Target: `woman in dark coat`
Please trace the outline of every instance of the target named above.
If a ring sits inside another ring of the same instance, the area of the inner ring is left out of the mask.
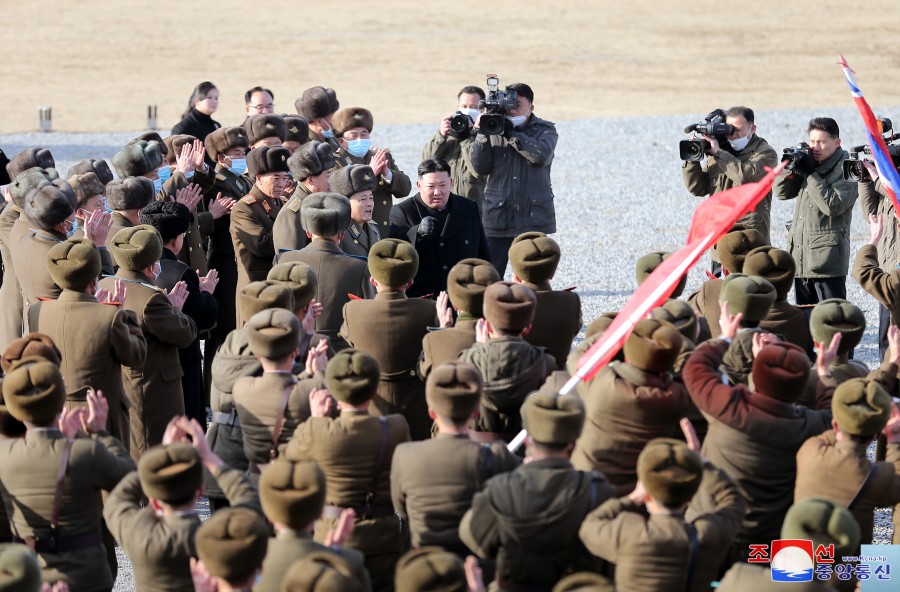
[[[218,108],[218,90],[213,83],[207,81],[201,83],[194,89],[185,112],[181,121],[172,128],[171,134],[186,134],[191,135],[201,140],[205,140],[206,136],[222,126],[210,117]]]

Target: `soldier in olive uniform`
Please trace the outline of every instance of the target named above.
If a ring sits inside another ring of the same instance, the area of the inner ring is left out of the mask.
[[[313,553],[323,553],[340,556],[352,566],[355,578],[366,592],[371,591],[371,584],[362,553],[353,549],[332,546],[328,547],[314,541],[312,535],[315,523],[322,512],[326,497],[326,477],[321,468],[315,462],[293,462],[282,458],[272,462],[260,478],[259,491],[261,503],[266,516],[274,527],[275,536],[270,538],[261,580],[255,588],[256,592],[280,592],[285,575],[293,563]]]
[[[415,590],[444,590],[448,592],[466,592],[473,589],[469,585],[467,572],[462,560],[457,556],[437,546],[431,546],[412,550],[408,552],[398,561],[395,579],[396,589],[400,591]]]
[[[184,401],[181,383],[182,371],[177,349],[187,347],[197,336],[196,324],[181,309],[187,297],[186,287],[181,284],[170,294],[152,284],[159,271],[159,261],[163,247],[158,232],[151,226],[140,225],[120,231],[112,238],[111,251],[119,268],[117,275],[101,280],[101,287],[114,293],[117,279],[123,280],[128,286],[123,308],[134,312],[147,343],[147,357],[141,366],[122,369],[125,390],[132,404],[130,409],[131,453],[136,460],[150,447],[161,442],[167,424],[173,417],[184,414]]]
[[[514,274],[514,280],[534,290],[537,300],[535,318],[530,331],[524,336],[526,341],[537,346],[544,346],[556,358],[558,370],[563,370],[574,338],[581,329],[582,321],[580,297],[571,290],[553,290],[549,284],[558,266],[561,254],[559,246],[556,241],[540,232],[527,232],[515,238],[509,251],[509,258]]]
[[[101,275],[113,275],[115,271],[111,256],[106,245],[107,239],[112,237],[109,233],[111,219],[106,223],[90,226],[88,222],[93,214],[94,219],[102,222],[104,218],[97,218],[96,211],[102,216],[106,208],[106,184],[93,172],[69,176],[68,182],[76,196],[75,227],[74,231],[69,234],[69,238],[87,238],[93,242],[99,250],[101,259]],[[92,236],[86,236],[89,230]],[[110,182],[113,176],[110,172]]]
[[[384,239],[373,246],[368,259],[368,267],[377,293],[374,299],[350,301],[344,305],[341,335],[353,347],[371,355],[378,361],[381,372],[381,382],[370,412],[377,416],[399,413],[403,415],[409,425],[412,440],[421,440],[429,437],[432,423],[427,410],[424,385],[417,375],[416,366],[420,351],[420,344],[429,327],[438,323],[434,301],[424,299],[408,299],[405,293],[416,273],[418,266],[418,256],[413,246],[398,239]]]
[[[399,169],[387,148],[371,148],[370,135],[373,128],[373,117],[371,112],[364,108],[354,107],[344,109],[336,113],[333,120],[335,134],[341,147],[336,153],[337,165],[340,168],[354,164],[362,164],[369,165],[377,179],[377,186],[374,192],[374,206],[373,219],[382,233],[388,234],[390,214],[394,198],[404,198],[409,195],[412,187],[409,177]]]
[[[295,115],[287,115],[283,115],[286,128],[286,135],[282,145],[293,155],[301,146],[309,141],[309,126],[307,121],[304,117]]]
[[[251,590],[260,576],[263,561],[267,553],[268,541],[268,525],[263,517],[257,512],[247,508],[230,508],[217,513],[208,520],[197,530],[195,540],[196,551],[203,572],[212,578],[217,590]]]
[[[273,228],[273,238],[276,251],[303,249],[309,242],[309,238],[301,223],[300,207],[303,199],[313,193],[329,191],[330,181],[335,164],[335,158],[330,145],[314,140],[300,147],[287,161],[292,175],[297,184],[294,194],[280,211]]]
[[[113,583],[101,537],[101,490],[109,491],[135,467],[124,446],[105,431],[107,407],[102,395],[90,393],[87,409],[64,414],[64,421],[59,422],[65,398],[65,387],[58,367],[42,358],[25,358],[4,378],[2,386],[4,401],[12,415],[28,427],[24,439],[0,440],[0,488],[10,510],[10,521],[14,535],[34,548],[39,556],[44,582],[66,581],[73,592],[111,590]],[[84,429],[89,437],[75,437],[79,429]]]
[[[147,344],[134,313],[122,308],[122,302],[114,299],[99,302],[95,296],[101,264],[98,250],[88,239],[70,239],[54,246],[48,254],[46,263],[53,281],[63,289],[58,299],[39,302],[31,308],[30,326],[37,331],[42,331],[55,341],[62,353],[61,373],[70,391],[84,392],[86,387],[101,391],[108,402],[108,430],[128,448],[130,444],[129,415],[130,400],[126,397],[122,380],[122,366],[137,368],[144,363],[147,353]],[[77,405],[82,401],[72,400]]]
[[[326,495],[326,505],[315,527],[315,538],[320,544],[346,508],[353,508],[356,518],[355,526],[345,543],[347,547],[359,550],[365,555],[374,590],[392,590],[395,564],[402,553],[403,543],[399,521],[391,503],[390,487],[391,459],[397,445],[409,440],[409,427],[401,415],[371,417],[368,408],[377,391],[380,373],[377,361],[366,353],[350,349],[338,353],[329,363],[326,370],[326,384],[330,393],[338,402],[342,414],[335,420],[324,416],[332,402],[318,393],[311,402],[313,417],[299,426],[287,448],[286,455],[290,461],[314,460],[323,470],[330,485]]]
[[[294,562],[284,577],[282,586],[284,590],[301,590],[305,592],[365,592],[351,568],[343,558],[336,556],[332,553],[325,553],[316,551],[309,554],[305,557]]]
[[[634,592],[682,590],[693,592],[708,591],[728,550],[728,546],[742,522],[746,504],[737,486],[725,472],[706,461],[684,443],[674,439],[658,438],[648,442],[637,460],[638,485],[626,496],[610,499],[586,517],[580,529],[580,538],[591,553],[615,565],[615,587],[618,592]],[[701,488],[714,502],[714,507],[695,519],[687,520],[685,514],[689,501]]]
[[[829,299],[818,303],[813,308],[809,318],[809,328],[812,339],[818,344],[830,344],[836,335],[840,333],[840,342],[833,360],[829,362],[828,370],[835,385],[839,385],[847,380],[866,377],[869,373],[869,367],[863,362],[849,358],[850,353],[860,342],[865,332],[866,326],[865,316],[862,310],[854,304],[842,299]],[[818,376],[813,368],[802,398],[797,401],[809,407],[815,408]]]
[[[749,384],[754,355],[753,348],[754,342],[760,339],[778,339],[760,328],[759,324],[768,314],[776,298],[775,288],[762,277],[733,273],[723,279],[720,294],[720,305],[726,305],[731,316],[741,315],[740,327],[730,344],[722,360],[721,369],[732,384]]]
[[[335,137],[335,133],[331,125],[334,115],[338,111],[340,104],[333,89],[320,86],[316,86],[304,90],[301,97],[295,101],[295,107],[298,113],[308,121],[310,140],[319,141],[329,145],[333,153],[338,151],[340,147]]]
[[[248,167],[251,178],[255,181],[250,193],[235,204],[231,213],[231,234],[235,252],[238,258],[238,291],[250,282],[264,280],[272,264],[275,251],[272,236],[274,222],[283,203],[281,198],[290,177],[287,163],[288,153],[286,149],[279,147],[264,147],[251,150],[248,156]],[[247,320],[239,317],[237,321],[239,326]]]
[[[478,444],[469,438],[468,425],[476,414],[483,391],[483,381],[475,366],[459,362],[450,362],[437,367],[430,373],[426,385],[426,395],[430,417],[435,421],[437,432],[435,439],[399,445],[395,451],[392,464],[391,489],[394,506],[402,519],[409,524],[411,543],[414,548],[436,545],[449,550],[464,558],[469,552],[459,538],[458,525],[466,511],[470,508],[473,495],[494,475],[512,470],[519,465],[519,459],[510,453],[502,443]],[[434,475],[442,476],[435,482]]]
[[[371,298],[374,292],[365,260],[345,254],[339,246],[343,233],[350,223],[350,205],[347,197],[334,193],[315,193],[304,199],[301,206],[302,225],[312,240],[308,246],[298,251],[279,252],[275,263],[298,261],[306,263],[315,271],[318,281],[316,300],[323,308],[323,314],[316,319],[316,332],[326,336],[330,339],[332,348],[337,352],[349,345],[339,334],[343,321],[343,306],[351,300],[351,295],[361,298]]]
[[[139,212],[153,200],[153,182],[143,177],[130,177],[123,179],[118,179],[111,182],[106,186],[107,205],[112,211],[111,217],[112,223],[108,234],[109,240],[116,235],[120,230],[133,227],[139,224]]]
[[[225,465],[219,457],[210,451],[199,424],[180,416],[169,426],[164,444],[148,450],[138,464],[138,470],[127,475],[110,494],[104,509],[104,516],[111,531],[133,565],[136,588],[143,590],[193,590],[189,559],[196,556],[194,536],[202,522],[195,506],[201,493],[204,468],[218,481],[232,506],[242,506],[261,512],[256,491],[243,473]],[[143,504],[146,497],[149,501],[149,508]]]
[[[579,527],[587,514],[614,494],[614,490],[601,473],[583,472],[574,469],[568,460],[585,422],[584,406],[576,396],[543,393],[530,396],[521,407],[522,420],[527,432],[528,462],[511,472],[499,474],[488,481],[483,491],[475,494],[471,507],[459,525],[460,538],[481,559],[496,559],[496,582],[501,590],[527,584],[530,590],[549,591],[560,578],[571,570],[597,571],[597,559],[591,556],[578,538]]]
[[[350,200],[351,208],[351,223],[345,232],[340,246],[345,253],[358,256],[367,256],[372,246],[381,239],[377,223],[372,220],[374,204],[373,190],[377,188],[377,182],[371,167],[353,164],[336,170],[330,179],[330,190],[343,195]]]
[[[284,119],[281,115],[270,113],[252,115],[247,118],[242,125],[248,137],[249,145],[251,151],[261,147],[281,147],[287,135],[287,130]]]

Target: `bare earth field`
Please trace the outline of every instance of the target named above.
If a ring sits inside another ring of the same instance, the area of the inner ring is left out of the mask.
[[[756,109],[831,107],[848,105],[848,93],[835,62],[840,51],[860,73],[859,80],[874,106],[896,103],[896,71],[900,65],[900,4],[895,0],[873,0],[862,5],[836,0],[785,2],[762,0],[741,3],[704,0],[676,3],[661,0],[546,2],[502,0],[463,3],[399,0],[323,2],[221,0],[197,3],[169,0],[141,3],[130,0],[50,0],[23,2],[1,1],[4,29],[0,37],[4,68],[0,94],[0,134],[28,131],[38,128],[37,105],[52,105],[56,131],[122,131],[145,127],[147,104],[159,105],[159,128],[168,129],[178,121],[194,85],[211,79],[221,90],[221,104],[215,118],[227,126],[243,120],[243,91],[259,83],[274,90],[278,112],[293,112],[293,102],[309,85],[333,86],[343,106],[362,105],[374,111],[376,124],[437,122],[453,105],[454,93],[465,84],[483,84],[485,72],[497,72],[503,83],[526,81],[535,88],[538,114],[554,121],[628,115],[698,113],[743,102]]]

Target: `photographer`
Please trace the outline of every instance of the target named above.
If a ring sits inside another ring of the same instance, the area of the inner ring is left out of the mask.
[[[503,134],[487,135],[481,131],[480,123],[484,114],[480,115],[473,130],[476,135],[472,152],[472,164],[477,174],[488,175],[482,204],[484,229],[494,265],[503,277],[508,261],[508,251],[515,237],[527,231],[538,231],[548,234],[556,232],[554,197],[551,185],[550,171],[558,136],[554,123],[533,116],[533,91],[527,84],[515,83],[506,88],[517,93],[517,107],[506,110],[507,124]]]
[[[481,112],[479,105],[486,97],[485,92],[477,86],[465,86],[458,94],[457,116],[468,118],[464,131],[453,130],[452,122],[456,116],[448,116],[443,119],[439,130],[428,142],[423,150],[422,161],[437,158],[445,159],[450,165],[453,182],[452,192],[477,202],[480,213],[483,200],[485,179],[474,170],[471,160],[471,154],[474,143],[473,125]]]
[[[774,194],[779,200],[798,199],[788,235],[788,249],[796,263],[795,296],[797,305],[812,304],[831,298],[846,298],[846,278],[849,268],[849,238],[853,205],[858,195],[857,184],[843,179],[842,163],[850,155],[840,147],[839,127],[835,120],[823,117],[811,119],[808,127],[809,145],[786,153],[786,158],[790,158],[787,174],[778,175],[773,187]]]
[[[706,169],[702,168],[701,161],[687,161],[683,163],[682,172],[685,186],[692,195],[703,197],[714,194],[748,183],[760,181],[767,174],[766,167],[774,168],[778,162],[777,153],[765,140],[757,135],[753,109],[737,105],[726,112],[725,123],[733,126],[734,130],[727,138],[730,150],[723,147],[715,137],[702,135],[708,144]],[[769,244],[770,240],[770,216],[772,196],[771,191],[756,208],[738,221],[738,225],[758,230]],[[714,259],[713,272],[717,274],[720,268],[718,261]]]

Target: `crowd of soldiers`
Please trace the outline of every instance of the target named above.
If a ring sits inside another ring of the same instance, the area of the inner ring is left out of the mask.
[[[550,133],[551,124],[528,114],[489,139],[480,137],[474,87],[462,89],[459,109],[471,115],[472,137],[448,137],[445,120],[418,169],[418,194],[403,201],[413,186],[387,151],[369,146],[373,117],[365,108],[340,109],[334,90],[314,86],[297,101],[297,117],[249,111],[272,105],[272,92],[258,87],[247,92],[248,117],[242,126],[221,127],[209,118],[216,88],[200,85],[182,124],[211,128],[206,136],[141,134],[111,158],[117,178],[104,160],[86,158],[61,178],[48,149],[30,147],[9,159],[9,202],[0,217],[2,368],[0,419],[0,539],[0,590],[111,591],[117,572],[116,545],[131,559],[137,590],[378,591],[710,590],[766,590],[772,585],[759,549],[778,539],[811,539],[817,553],[852,557],[873,539],[875,509],[900,505],[900,410],[894,402],[900,368],[900,327],[887,327],[884,362],[873,371],[851,357],[866,328],[861,308],[838,297],[801,308],[787,301],[799,266],[791,252],[775,248],[750,215],[716,244],[721,270],[682,300],[683,281],[667,301],[637,323],[614,360],[571,393],[561,393],[585,351],[603,337],[617,313],[606,313],[588,323],[583,341],[572,344],[583,325],[578,294],[552,285],[562,254],[552,218],[498,231],[488,161],[523,156],[531,182],[548,175],[553,146],[524,136]],[[878,263],[884,219],[872,216],[872,242],[859,250],[853,276],[891,312],[900,311],[900,270]],[[686,184],[708,195],[759,146],[739,125],[731,151],[685,173]],[[835,569],[794,590],[854,589],[860,580],[892,576]],[[808,192],[828,190],[815,164],[782,179]],[[669,254],[654,251],[634,264],[640,285]],[[196,504],[207,497],[212,517],[202,522]],[[524,451],[507,445],[525,430]],[[514,281],[502,281],[509,261]]]

